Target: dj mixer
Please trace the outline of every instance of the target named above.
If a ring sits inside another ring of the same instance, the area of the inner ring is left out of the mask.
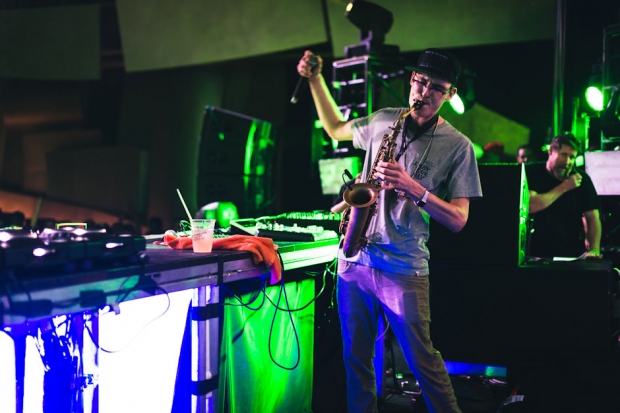
[[[340,220],[340,214],[336,214],[319,212],[294,212],[273,216],[256,218],[239,219],[231,221],[230,233],[234,234],[251,235],[270,238],[276,241],[309,242],[330,239],[337,239],[339,235],[337,232]]]
[[[281,214],[275,218],[279,224],[290,226],[294,226],[295,225],[303,227],[313,225],[322,227],[325,229],[338,232],[342,214],[322,211],[313,211],[311,212],[292,212]]]

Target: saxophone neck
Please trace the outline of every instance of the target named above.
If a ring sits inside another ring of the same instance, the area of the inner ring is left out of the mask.
[[[406,118],[412,114],[417,108],[415,104],[415,103],[419,101],[414,101],[414,105],[400,113],[400,114],[396,120],[391,128],[394,132],[398,133],[398,131],[400,131],[402,124]]]
[[[418,100],[414,100],[412,106],[407,109],[401,113],[398,119],[399,123],[402,122],[416,110],[420,108],[422,106],[423,102]]]
[[[419,100],[414,100],[412,106],[406,110],[403,114],[403,117],[409,116],[410,115],[415,111],[420,108],[423,104],[423,102]]]

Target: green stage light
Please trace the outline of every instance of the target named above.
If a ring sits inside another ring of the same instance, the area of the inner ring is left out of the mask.
[[[575,166],[579,167],[583,167],[585,164],[585,160],[584,155],[581,154],[577,156],[575,160]]]
[[[457,92],[449,101],[450,104],[452,108],[457,114],[462,115],[465,111],[465,107],[463,102]]]
[[[462,61],[463,69],[457,84],[453,85],[453,87],[457,87],[457,92],[449,101],[451,107],[457,114],[462,115],[473,107],[476,102],[476,99],[474,87],[474,81],[477,76],[476,72],[471,67],[468,61]]]
[[[239,218],[237,207],[231,202],[213,202],[202,207],[196,216],[198,218],[202,218],[204,213],[204,218],[209,219],[215,219],[218,227],[230,227],[230,220],[235,220]]]
[[[473,142],[473,144],[475,156],[476,160],[481,159],[484,154],[484,148],[480,144]]]
[[[603,110],[603,95],[600,89],[593,86],[591,86],[586,89],[586,100],[589,106],[594,110],[599,112]]]

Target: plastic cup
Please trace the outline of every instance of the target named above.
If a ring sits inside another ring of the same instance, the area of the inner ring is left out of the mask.
[[[193,250],[196,253],[209,253],[212,251],[213,237],[213,233],[215,224],[215,220],[209,219],[191,219],[191,231]]]

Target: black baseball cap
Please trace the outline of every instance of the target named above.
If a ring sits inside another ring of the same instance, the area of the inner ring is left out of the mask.
[[[457,58],[451,53],[445,50],[430,48],[423,51],[418,58],[416,65],[406,67],[407,70],[428,74],[449,81],[454,87],[457,83],[461,73],[461,64]]]

